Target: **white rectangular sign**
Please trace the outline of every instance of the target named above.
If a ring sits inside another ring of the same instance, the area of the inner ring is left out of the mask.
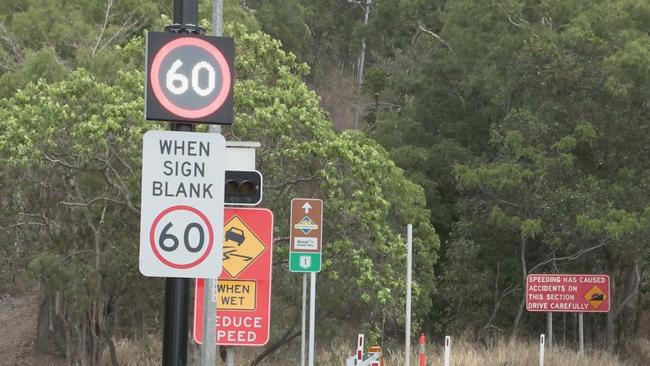
[[[171,131],[150,131],[144,134],[143,147],[139,269],[144,276],[159,277],[204,278],[216,278],[222,273],[224,184],[225,168],[225,139],[219,134]]]
[[[317,250],[318,248],[318,238],[304,237],[294,237],[294,244],[293,249],[297,251],[306,249],[311,250]]]

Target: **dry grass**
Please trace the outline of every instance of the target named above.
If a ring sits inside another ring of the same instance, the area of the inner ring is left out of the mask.
[[[535,342],[518,342],[514,344],[499,342],[494,346],[488,347],[463,340],[453,341],[452,366],[539,366],[539,345]],[[587,349],[585,357],[578,356],[575,350],[556,347],[550,353],[547,349],[545,366],[619,366],[648,365],[644,361],[638,360],[624,362],[602,350]],[[120,364],[128,366],[152,366],[161,364],[161,350],[159,338],[148,337],[135,342],[123,340],[115,342]],[[344,366],[347,358],[354,354],[354,341],[336,339],[327,345],[319,344],[316,364],[320,366]],[[268,366],[300,365],[299,352],[300,346],[299,342],[266,358],[260,365]],[[240,347],[235,349],[235,365],[249,365],[261,349]],[[427,344],[427,365],[434,366],[443,365],[443,345]],[[386,366],[397,366],[405,364],[401,349],[395,350],[384,350]],[[411,365],[419,365],[416,345],[414,344]],[[650,343],[646,342],[640,345],[644,348]],[[103,365],[109,365],[105,356]],[[188,364],[195,364],[190,360]]]
[[[115,341],[115,346],[118,360],[121,366],[147,366],[162,365],[162,345],[159,337],[152,336],[148,336],[144,338],[136,340],[132,340],[122,339]],[[106,366],[111,365],[108,352],[104,352],[101,365]]]
[[[485,365],[514,366],[539,366],[539,344],[535,342],[526,343],[520,342],[513,344],[506,342],[500,342],[495,346],[487,347],[462,340],[452,344],[452,365],[457,366],[481,366]],[[558,366],[625,366],[630,365],[620,361],[615,357],[602,350],[587,349],[584,357],[579,356],[574,349],[568,349],[555,346],[552,351],[546,350],[545,365]],[[432,365],[443,365],[442,346],[435,350],[429,346],[429,357]]]

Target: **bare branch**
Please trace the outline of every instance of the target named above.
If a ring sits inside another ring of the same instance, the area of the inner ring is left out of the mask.
[[[107,168],[104,172],[103,176],[108,183],[120,192],[124,199],[124,203],[129,210],[136,214],[140,214],[140,210],[133,206],[131,202],[131,196],[128,188],[126,184],[117,170],[113,166],[110,162],[110,159],[106,159],[104,162]],[[114,181],[108,173],[110,172],[117,180],[117,182]],[[120,158],[117,160],[121,162]]]
[[[558,261],[571,261],[575,260],[583,255],[600,248],[608,244],[608,238],[602,240],[599,244],[588,248],[582,249],[575,253],[571,255],[563,257],[555,258],[554,256],[544,261],[539,263],[531,268],[527,273],[532,273],[538,268],[552,262],[556,263]]]
[[[453,52],[453,50],[449,43],[442,39],[439,35],[432,31],[424,27],[422,24],[418,23],[418,28],[423,32],[433,37],[439,41],[445,48],[449,49],[449,51]]]
[[[0,67],[6,70],[7,71],[13,71],[13,68],[11,68],[8,66],[2,63],[0,63]]]
[[[104,33],[107,27],[110,13],[114,0],[107,0],[107,3],[105,13],[104,21],[99,35],[98,36],[96,43],[92,51],[92,55],[93,57],[97,54],[97,49],[99,46]]]
[[[99,226],[102,226],[104,224],[105,220],[106,213],[107,211],[107,205],[105,200],[104,206],[102,210],[102,213],[100,217]]]
[[[34,214],[23,212],[19,212],[16,214],[23,216],[36,218],[40,218],[44,220],[45,222],[46,218],[43,215],[39,214]]]
[[[115,200],[107,197],[97,197],[87,202],[73,202],[63,201],[59,202],[60,205],[72,207],[79,207],[86,208],[91,206],[99,202],[107,202],[114,203],[114,204],[126,206],[126,203],[122,201]]]
[[[114,33],[112,37],[105,42],[100,48],[98,52],[100,52],[106,47],[112,43],[121,33],[126,37],[132,34],[137,27],[142,24],[144,19],[145,19],[145,15],[141,15],[140,17],[135,20],[131,21],[134,18],[131,14],[122,24],[118,30]]]
[[[129,171],[129,173],[133,174],[134,173],[134,169],[133,168],[117,151],[113,150],[112,151],[112,156],[114,156],[120,163],[123,167]]]
[[[502,5],[493,0],[492,4],[497,7],[500,8],[507,17],[509,21],[509,23],[519,28],[523,28],[523,23],[528,23],[524,20],[519,18],[519,23],[514,21],[510,15],[510,13],[505,9],[504,9]]]
[[[514,22],[511,17],[509,13],[508,12],[504,10],[504,12],[506,15],[508,19],[511,24],[516,26],[520,28],[522,28],[522,25],[519,23]]]
[[[274,245],[279,242],[288,241],[289,241],[290,238],[288,237],[277,237],[273,239],[273,243]]]
[[[47,226],[47,224],[42,222],[35,222],[31,221],[33,222],[18,222],[7,227],[14,228],[15,228],[23,226]]]
[[[62,257],[62,260],[66,260],[77,255],[85,253],[92,252],[92,250],[85,249],[87,250],[81,250],[73,251],[67,254],[66,256]]]
[[[495,200],[505,205],[511,206],[516,208],[521,210],[522,206],[512,202],[501,199],[497,197],[494,197]]]
[[[23,55],[18,51],[18,47],[17,42],[11,35],[8,29],[6,28],[5,24],[0,22],[0,32],[2,35],[0,37],[9,47],[14,55],[15,60],[22,61]]]
[[[71,169],[80,169],[80,167],[69,163],[60,159],[51,157],[44,152],[42,152],[43,157],[50,162],[54,164],[60,165]]]
[[[19,221],[9,227],[32,226],[43,226],[48,228],[51,226],[55,227],[59,229],[61,228],[55,221],[51,221],[44,213],[40,214],[34,214],[22,212],[18,212],[17,215],[22,216],[28,218],[39,219],[41,222],[33,221]]]
[[[498,313],[501,304],[506,297],[520,290],[520,286],[516,285],[514,286],[510,286],[504,289],[499,297],[498,284],[500,273],[500,266],[497,261],[497,270],[495,278],[494,293],[494,297],[495,301],[492,313],[486,324],[482,327],[482,331],[492,328],[502,331],[501,329],[493,325],[492,322],[495,318]]]

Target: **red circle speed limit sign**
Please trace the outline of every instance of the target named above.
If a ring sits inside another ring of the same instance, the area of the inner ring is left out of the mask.
[[[149,235],[149,242],[154,255],[163,263],[172,268],[179,269],[185,269],[197,266],[207,258],[214,244],[214,235],[211,224],[206,215],[193,207],[182,205],[178,205],[167,208],[156,217],[152,223]]]
[[[234,43],[230,38],[175,34],[171,33],[149,32],[147,38],[147,76],[145,114],[148,120],[191,121],[218,124],[231,124],[233,119],[232,104],[233,64]]]
[[[144,275],[151,277],[202,278],[216,278],[221,274],[223,259],[223,230],[226,142],[222,135],[193,132],[159,131],[147,131],[143,136],[140,219],[139,271]]]

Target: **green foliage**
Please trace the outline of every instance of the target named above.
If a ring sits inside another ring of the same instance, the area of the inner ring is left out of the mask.
[[[152,309],[160,309],[161,281],[142,277],[137,270],[140,186],[141,142],[145,130],[167,127],[143,120],[143,36],[133,36],[118,45],[109,45],[93,55],[92,31],[84,40],[88,45],[62,56],[55,46],[42,54],[38,62],[24,64],[21,73],[6,73],[20,88],[0,101],[0,168],[22,182],[11,187],[14,200],[2,204],[8,208],[3,224],[12,225],[30,217],[34,223],[19,234],[1,231],[22,245],[21,252],[11,254],[29,262],[29,272],[42,282],[45,296],[60,302],[72,333],[68,340],[73,356],[84,352],[83,338],[113,333],[130,334],[133,320],[157,328],[160,315]],[[433,270],[440,242],[430,222],[422,188],[407,179],[382,147],[360,132],[335,133],[320,106],[318,97],[303,82],[310,69],[295,56],[282,50],[280,42],[237,21],[228,22],[224,33],[237,40],[235,99],[236,123],[227,133],[229,140],[249,140],[262,142],[257,164],[265,177],[265,206],[274,210],[276,226],[272,338],[282,337],[278,329],[295,327],[299,318],[299,286],[290,286],[302,277],[288,273],[286,236],[289,204],[292,197],[321,197],[325,202],[325,262],[319,280],[319,315],[325,320],[319,330],[327,337],[339,334],[342,325],[389,334],[402,325],[405,292],[406,224],[414,224],[415,275],[414,300],[417,323],[428,314],[435,285]],[[74,41],[74,34],[61,31],[61,44]],[[87,16],[97,6],[81,3],[81,11]],[[36,11],[27,5],[23,11]]]
[[[256,14],[256,17],[263,26],[263,30],[279,39],[287,49],[296,52],[304,51],[312,41],[310,29],[306,23],[306,10],[299,0],[271,0],[261,2]]]
[[[386,89],[388,82],[388,74],[384,70],[375,68],[368,70],[363,82],[361,89],[362,93],[372,96],[378,97],[380,93]]]
[[[621,303],[631,295],[635,278],[647,279],[649,218],[648,99],[650,92],[649,6],[645,0],[457,1],[373,1],[368,27],[362,26],[363,8],[344,0],[226,2],[226,33],[237,41],[236,124],[226,132],[232,140],[259,140],[258,165],[265,175],[265,204],[274,210],[276,222],[287,222],[289,198],[299,196],[325,198],[325,265],[319,281],[319,308],[327,318],[321,336],[333,336],[343,324],[368,331],[374,338],[397,333],[403,310],[404,225],[415,223],[416,276],[415,292],[417,321],[429,321],[437,331],[475,329],[480,337],[491,329],[516,328],[522,322],[532,330],[542,321],[533,315],[519,318],[524,272],[608,272],[619,286],[608,330],[620,323],[620,340],[635,332],[633,302]],[[118,1],[106,19],[106,3],[54,1],[42,6],[35,0],[22,3],[0,2],[0,96],[0,154],[3,158],[1,182],[22,181],[19,192],[0,199],[5,215],[0,221],[1,250],[11,265],[23,265],[34,254],[31,271],[48,282],[48,288],[58,292],[64,278],[88,305],[95,295],[125,282],[115,273],[125,273],[134,289],[122,297],[125,305],[135,297],[154,305],[156,296],[143,290],[149,282],[134,271],[138,184],[140,136],[144,130],[160,126],[141,122],[143,28],[156,29],[169,22],[169,3]],[[355,67],[363,37],[367,42],[364,93],[375,100],[367,119],[368,135],[358,131],[334,132],[315,95],[302,80],[324,85],[338,80]],[[273,315],[274,326],[290,329],[298,321],[299,277],[287,273],[285,261],[278,261],[275,270],[274,308],[294,309]],[[107,206],[105,228],[113,240],[100,240],[100,267],[92,260],[93,229],[86,223],[98,221]],[[201,24],[209,27],[211,3],[201,1]],[[287,245],[280,239],[275,247],[276,258],[287,258]],[[286,227],[278,224],[276,238],[287,237]],[[75,279],[63,263],[78,267]],[[99,267],[105,287],[95,285]],[[133,26],[122,28],[126,19],[137,19]],[[60,203],[94,202],[86,207]],[[99,195],[116,201],[91,201]],[[106,174],[106,161],[117,169]],[[442,283],[436,284],[434,272],[440,273]],[[24,254],[11,249],[24,246]]]
[[[407,223],[415,223],[414,247],[421,255],[417,262],[418,274],[415,297],[421,306],[417,312],[421,318],[426,312],[434,286],[432,269],[439,243],[431,226],[427,223],[429,214],[424,208],[423,190],[404,178],[403,172],[391,162],[386,151],[362,134],[354,132],[338,134],[333,131],[319,106],[318,99],[299,78],[307,72],[306,66],[296,62],[295,56],[282,51],[278,42],[258,33],[247,33],[240,27],[230,27],[229,32],[236,35],[241,53],[237,60],[237,70],[247,76],[237,84],[237,121],[231,133],[238,139],[261,141],[263,147],[259,154],[258,165],[265,175],[265,204],[273,208],[278,222],[287,221],[290,197],[315,196],[325,200],[325,277],[319,283],[323,303],[319,305],[340,317],[354,310],[366,315],[357,319],[360,324],[368,320],[376,325],[384,322],[395,323],[403,308],[404,284],[401,269],[405,262],[405,239],[403,233]],[[289,274],[284,269],[276,273],[276,281],[284,282]],[[287,248],[279,248],[275,254],[284,258]],[[298,287],[295,287],[292,302],[298,299]],[[274,61],[259,65],[258,59]],[[281,227],[280,236],[286,235],[286,228]],[[287,175],[288,166],[296,175]],[[348,302],[340,302],[341,298],[352,299]],[[349,285],[341,285],[347,278]]]
[[[160,15],[164,8],[160,2],[152,0],[95,1],[91,0],[69,1],[57,0],[51,1],[29,0],[18,3],[10,0],[2,0],[0,4],[0,31],[3,41],[0,46],[0,96],[7,97],[12,96],[16,89],[23,88],[27,83],[36,81],[42,78],[49,81],[60,81],[65,75],[65,70],[71,70],[77,67],[83,67],[104,81],[110,81],[123,66],[112,51],[114,46],[125,44],[132,35],[141,34],[146,27],[162,28],[163,24]]]
[[[379,15],[397,25],[384,43],[392,45],[392,60],[369,65],[382,68],[389,77],[384,95],[399,109],[376,114],[371,134],[395,157],[396,163],[425,188],[428,201],[434,225],[443,229],[443,252],[440,263],[446,300],[433,305],[440,313],[432,315],[462,329],[469,323],[477,330],[493,325],[508,326],[516,316],[522,293],[507,290],[523,285],[522,270],[603,272],[621,265],[647,267],[644,233],[648,232],[644,214],[648,204],[647,155],[649,48],[646,23],[650,10],[644,1],[504,1],[479,3],[467,0],[427,3],[429,7],[414,18],[400,11],[406,3],[413,10],[424,5],[424,1],[382,3],[377,8],[392,9]],[[462,271],[484,273],[483,286],[498,289],[485,301],[470,299],[477,289]],[[442,202],[453,215],[447,218],[435,214]],[[528,267],[522,269],[522,255]],[[493,315],[494,304],[501,304]],[[477,315],[465,318],[465,312]],[[464,254],[468,260],[457,259]]]

